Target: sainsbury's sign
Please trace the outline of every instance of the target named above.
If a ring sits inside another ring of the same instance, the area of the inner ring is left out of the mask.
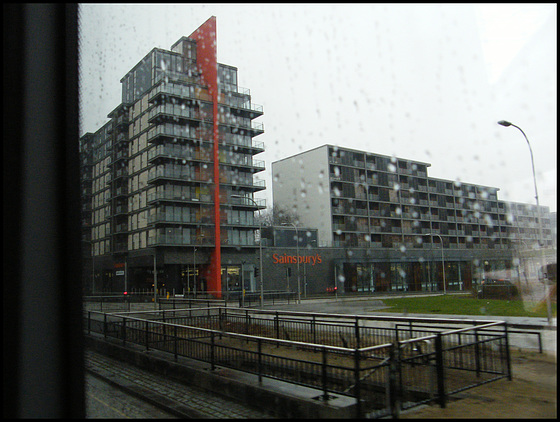
[[[298,264],[298,255],[289,255],[285,254],[281,255],[277,254],[272,255],[274,265],[275,264]],[[305,256],[299,255],[299,263],[308,264],[314,265],[322,263],[322,257],[318,254]]]

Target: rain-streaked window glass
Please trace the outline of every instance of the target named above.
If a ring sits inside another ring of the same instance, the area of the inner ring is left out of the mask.
[[[80,4],[80,102],[83,199],[84,295],[123,293],[189,297],[202,294],[228,301],[241,293],[285,292],[306,298],[324,295],[366,295],[457,292],[481,299],[487,286],[497,280],[510,282],[527,306],[547,300],[556,280],[557,210],[557,31],[556,4],[175,4]]]

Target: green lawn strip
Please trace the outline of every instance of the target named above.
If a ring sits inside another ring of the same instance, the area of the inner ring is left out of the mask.
[[[479,299],[461,296],[447,295],[443,296],[383,299],[383,303],[390,307],[384,311],[400,313],[451,314],[449,315],[504,316],[547,317],[546,305],[542,303],[530,303],[519,300],[513,300]],[[556,304],[552,303],[552,314],[556,317]]]

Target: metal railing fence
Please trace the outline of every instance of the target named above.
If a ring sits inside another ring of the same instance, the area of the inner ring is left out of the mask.
[[[97,333],[120,342],[125,346],[130,343],[172,354],[176,360],[180,356],[210,363],[211,369],[226,367],[254,374],[260,379],[267,377],[318,389],[317,400],[328,400],[331,394],[340,394],[356,398],[356,417],[397,416],[402,410],[433,401],[445,406],[449,396],[463,390],[502,378],[511,378],[507,323],[500,321],[469,321],[465,327],[465,321],[446,319],[419,320],[403,317],[377,317],[373,318],[320,314],[287,313],[207,307],[198,308],[109,313],[88,310],[86,325],[88,334]]]

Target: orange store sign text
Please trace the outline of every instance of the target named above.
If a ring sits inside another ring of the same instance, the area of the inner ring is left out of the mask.
[[[298,255],[289,255],[285,254],[281,255],[277,254],[272,255],[274,265],[275,264],[298,264]],[[311,264],[313,265],[322,263],[321,255],[317,254],[312,256],[303,256],[299,255],[299,263],[307,264]]]

